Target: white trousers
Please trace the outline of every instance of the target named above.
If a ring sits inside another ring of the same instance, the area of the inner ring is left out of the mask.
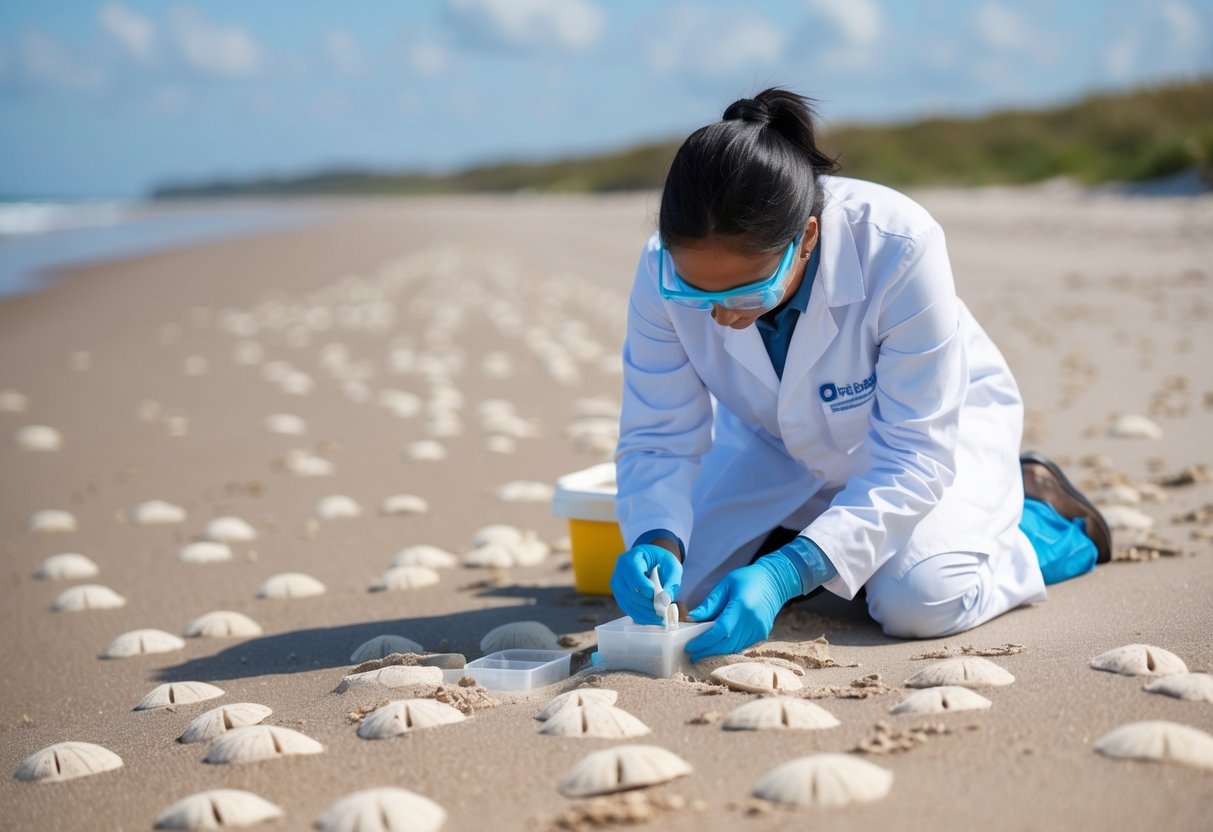
[[[901,638],[934,638],[966,631],[1021,605],[1045,600],[1046,594],[1034,552],[1028,543],[993,561],[985,554],[968,552],[950,552],[934,555],[919,561],[898,577],[904,569],[897,556],[881,567],[865,584],[869,615],[879,624],[886,635]]]

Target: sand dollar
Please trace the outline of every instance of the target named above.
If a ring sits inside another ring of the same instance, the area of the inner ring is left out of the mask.
[[[135,524],[141,526],[164,524],[174,524],[184,522],[187,516],[186,510],[180,506],[175,505],[162,500],[152,500],[141,503],[135,507],[132,516]]]
[[[579,736],[609,739],[617,739],[641,736],[651,733],[651,729],[636,717],[612,704],[590,701],[584,704],[560,709],[547,719],[540,733],[557,736]]]
[[[879,800],[887,795],[893,782],[892,772],[851,755],[843,754],[815,754],[790,761],[772,770],[755,785],[752,794],[757,797],[779,803],[800,806],[836,807]]]
[[[382,668],[346,675],[335,690],[338,694],[353,689],[374,686],[396,688],[417,685],[437,685],[443,682],[442,668],[423,665],[391,665]]]
[[[187,624],[183,634],[186,637],[225,638],[244,638],[262,635],[263,631],[259,624],[244,614],[234,611],[220,610],[206,613],[194,619]]]
[[[361,791],[348,795],[333,803],[315,823],[318,832],[356,832],[373,829],[377,832],[437,832],[446,821],[446,811],[432,800],[402,788],[384,787]]]
[[[711,672],[711,678],[734,690],[759,693],[786,690],[799,690],[803,688],[803,682],[795,673],[788,669],[761,662],[740,662],[723,666]]]
[[[481,640],[480,647],[483,653],[487,654],[509,649],[561,650],[556,634],[543,623],[536,621],[519,621],[501,625],[489,631]]]
[[[419,496],[407,494],[390,495],[381,502],[380,513],[389,516],[419,515],[427,513],[429,509],[429,503]]]
[[[980,688],[1009,685],[1014,682],[1014,676],[1003,668],[987,659],[976,656],[963,656],[948,659],[932,664],[914,674],[905,681],[906,686],[914,688],[925,688],[941,686],[959,686],[969,688]]]
[[[314,515],[317,519],[324,520],[346,519],[355,518],[362,514],[361,506],[353,499],[345,495],[331,495],[321,499],[314,508]]]
[[[95,576],[99,573],[99,569],[95,562],[83,554],[73,553],[62,553],[47,558],[43,562],[34,577],[43,580],[77,580]]]
[[[203,830],[252,826],[284,816],[283,809],[251,792],[233,789],[213,789],[188,796],[174,803],[162,811],[157,817],[154,828],[161,829]]]
[[[58,595],[52,605],[52,610],[58,612],[76,612],[92,610],[114,609],[125,606],[126,602],[125,598],[106,586],[93,584],[84,584],[69,588]]]
[[[722,722],[723,728],[731,730],[778,730],[785,729],[816,730],[833,728],[842,724],[835,716],[819,706],[805,700],[786,697],[765,697],[744,704],[732,711]]]
[[[1142,644],[1131,644],[1110,650],[1090,660],[1090,666],[1095,669],[1118,673],[1124,675],[1141,675],[1162,676],[1187,672],[1188,668],[1182,659],[1169,651],[1155,646]]]
[[[318,596],[324,594],[327,590],[325,585],[315,578],[306,574],[297,572],[288,572],[274,575],[267,579],[257,591],[257,597],[267,599],[295,599]]]
[[[381,659],[394,653],[420,653],[425,652],[423,646],[417,642],[402,636],[391,634],[385,634],[375,637],[359,645],[350,656],[350,662],[357,664],[372,660]]]
[[[1143,689],[1152,693],[1158,693],[1189,701],[1198,701],[1213,702],[1213,676],[1207,673],[1179,673],[1158,678],[1146,684]]]
[[[415,544],[402,549],[396,554],[391,563],[391,567],[406,566],[423,566],[432,569],[447,569],[456,567],[459,563],[458,559],[454,554],[435,546],[424,544]]]
[[[256,539],[258,535],[255,529],[246,521],[241,518],[233,516],[221,516],[210,521],[206,526],[205,535],[209,540],[222,543],[245,542]]]
[[[44,748],[25,759],[13,774],[15,778],[28,782],[57,782],[117,769],[123,765],[121,757],[102,746],[86,742],[70,741],[55,744]]]
[[[179,738],[179,742],[186,744],[212,740],[232,729],[254,725],[268,717],[273,712],[269,707],[255,703],[232,703],[212,709],[192,720]]]
[[[561,794],[571,798],[595,796],[665,783],[691,773],[693,767],[677,755],[661,747],[650,745],[621,745],[593,752],[574,765],[557,787]]]
[[[232,549],[225,543],[214,541],[199,541],[188,544],[177,551],[176,556],[178,560],[185,563],[202,564],[228,561],[232,559]]]
[[[440,582],[440,576],[434,569],[424,566],[405,565],[392,567],[387,570],[380,578],[370,585],[369,590],[373,592],[389,590],[400,591],[418,589],[434,585]]]
[[[534,715],[535,719],[544,721],[567,708],[572,708],[592,703],[614,705],[619,694],[614,690],[599,688],[580,688],[560,694],[550,700]]]
[[[162,708],[177,705],[184,705],[219,697],[225,695],[223,690],[207,683],[187,681],[161,684],[144,696],[133,710],[146,710]]]
[[[41,534],[58,533],[75,531],[78,526],[77,521],[73,514],[65,510],[57,509],[43,509],[32,514],[27,523],[27,532],[31,534]]]
[[[380,739],[398,736],[413,730],[435,727],[462,721],[466,718],[460,711],[445,703],[430,699],[415,698],[392,701],[370,713],[364,718],[357,731],[358,736],[365,739]]]
[[[62,435],[54,428],[42,425],[34,425],[19,428],[14,435],[16,444],[23,450],[34,452],[40,452],[57,451],[62,447],[63,441]]]
[[[203,761],[214,764],[225,764],[244,763],[295,755],[317,754],[323,752],[324,747],[313,739],[297,731],[277,726],[253,725],[229,730],[213,741]]]
[[[163,653],[183,649],[185,644],[181,638],[162,630],[148,628],[135,630],[119,635],[110,642],[102,652],[101,657],[106,659],[125,658],[145,654]]]
[[[272,414],[263,420],[263,427],[267,432],[284,435],[297,436],[305,434],[307,430],[305,420],[293,414]]]
[[[892,714],[931,714],[970,710],[987,709],[991,707],[991,701],[980,694],[968,688],[954,685],[944,685],[916,691],[889,709]]]
[[[1213,769],[1213,736],[1196,728],[1164,720],[1152,720],[1125,724],[1102,736],[1095,744],[1095,750],[1107,756],[1179,763],[1203,769]]]

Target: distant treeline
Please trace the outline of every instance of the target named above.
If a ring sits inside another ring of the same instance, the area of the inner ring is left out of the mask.
[[[888,126],[840,126],[827,132],[823,141],[839,158],[843,174],[895,186],[1022,184],[1065,175],[1086,184],[1153,179],[1195,170],[1207,187],[1213,187],[1213,78],[1122,93],[1094,95],[1068,106],[1044,110],[1001,111],[979,118],[935,118]],[[476,167],[445,175],[336,170],[305,176],[190,185],[170,184],[154,189],[153,198],[218,196],[363,195],[401,195],[520,191],[563,192],[601,192],[660,188],[681,138],[602,155],[534,163],[505,163]]]

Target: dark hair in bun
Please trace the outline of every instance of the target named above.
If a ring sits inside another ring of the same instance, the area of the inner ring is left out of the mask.
[[[774,86],[751,98],[738,99],[725,109],[722,120],[694,131],[679,148],[669,170],[661,198],[659,233],[668,246],[712,236],[736,236],[739,248],[754,255],[781,251],[804,227],[811,215],[819,217],[825,200],[816,178],[838,171],[837,161],[823,152],[817,144],[814,112],[808,98]]]

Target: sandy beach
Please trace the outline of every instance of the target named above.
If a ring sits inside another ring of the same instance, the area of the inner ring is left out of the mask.
[[[546,501],[505,502],[497,490],[514,481],[548,482],[611,457],[576,440],[569,428],[586,414],[617,408],[627,296],[641,248],[655,224],[658,194],[325,200],[326,223],[70,270],[45,291],[0,301],[0,457],[0,667],[1,829],[149,829],[167,806],[203,789],[247,789],[284,810],[264,828],[307,829],[338,799],[364,788],[401,786],[443,806],[447,830],[591,828],[615,807],[668,830],[832,828],[836,830],[1209,829],[1213,812],[1213,769],[1106,757],[1093,750],[1097,739],[1126,722],[1164,719],[1213,733],[1213,704],[1143,692],[1147,678],[1092,670],[1091,658],[1126,644],[1150,644],[1177,654],[1191,671],[1213,671],[1213,478],[1213,306],[1213,197],[1138,198],[1049,184],[1030,188],[912,192],[944,226],[959,293],[1011,363],[1027,406],[1024,447],[1042,450],[1129,522],[1154,521],[1151,529],[1114,531],[1117,557],[1091,574],[1049,588],[1049,599],[947,640],[901,641],[884,637],[862,605],[825,595],[784,608],[771,639],[802,643],[825,636],[833,665],[802,669],[804,686],[837,688],[816,699],[841,725],[817,731],[724,731],[719,718],[756,696],[689,678],[659,679],[587,668],[556,685],[473,709],[468,719],[383,740],[360,739],[353,712],[409,693],[373,686],[335,694],[357,645],[386,632],[474,660],[486,632],[509,621],[540,620],[583,658],[598,625],[621,615],[612,599],[575,593],[564,523]],[[775,766],[803,755],[867,747],[880,722],[913,739],[856,755],[894,773],[886,798],[840,808],[788,808],[751,797],[753,786]],[[263,724],[294,729],[324,745],[322,753],[234,765],[204,764],[208,745],[176,742],[190,721],[214,707],[245,701],[273,709]],[[554,550],[536,566],[441,569],[435,586],[368,592],[403,547],[429,543],[462,557],[489,523],[530,529]],[[634,741],[669,749],[692,766],[689,776],[602,802],[574,821],[585,800],[563,797],[556,785],[588,753]],[[974,649],[1014,675],[1014,684],[984,690],[990,709],[925,716],[888,714],[910,692],[903,681],[932,662],[917,656]],[[533,714],[554,695],[584,685],[618,691],[617,704],[652,730],[636,740],[543,736]],[[186,639],[183,649],[119,659],[98,658],[115,636],[146,627],[180,635],[192,619],[218,609],[241,612],[261,626],[262,636]],[[95,742],[122,757],[122,768],[60,783],[24,783],[11,775],[35,751],[65,741]],[[219,564],[181,563],[176,554],[219,516],[240,516],[258,533]],[[218,699],[151,710],[131,709],[163,682],[206,682],[225,691]],[[59,593],[77,584],[102,584],[127,600],[120,608],[52,612]],[[256,598],[267,578],[292,571],[315,577],[327,591],[308,598]],[[82,553],[98,565],[97,575],[79,580],[36,580],[42,561],[60,553]],[[156,499],[184,508],[183,522],[138,525],[135,508]],[[63,442],[56,451],[21,448],[18,432],[36,424],[56,429]],[[1121,414],[1144,415],[1162,435],[1125,439],[1108,431]],[[31,533],[31,516],[45,509],[71,511],[74,531]],[[317,519],[318,502],[342,494],[362,507],[358,517]],[[393,516],[379,510],[392,494],[424,498],[428,512]],[[307,425],[301,436],[269,432],[263,423],[270,414],[293,414]],[[424,439],[441,444],[445,459],[412,459],[408,450]],[[884,686],[851,687],[875,673]]]

